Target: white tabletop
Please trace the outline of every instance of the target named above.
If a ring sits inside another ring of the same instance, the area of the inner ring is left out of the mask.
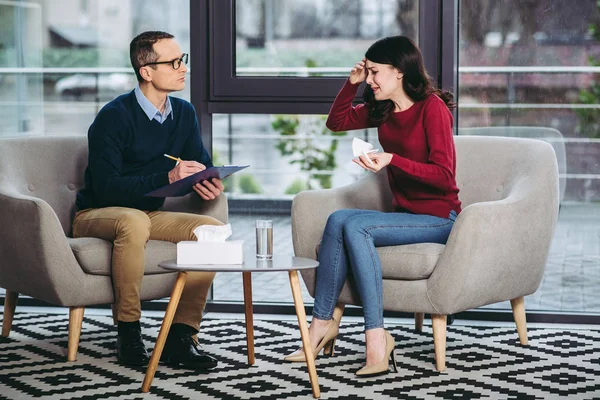
[[[242,264],[199,264],[181,265],[176,263],[176,260],[170,260],[159,263],[160,267],[171,270],[188,271],[203,271],[226,272],[263,272],[284,271],[310,269],[318,267],[318,261],[306,258],[297,257],[286,255],[274,255],[272,260],[258,260],[254,257],[247,257]]]

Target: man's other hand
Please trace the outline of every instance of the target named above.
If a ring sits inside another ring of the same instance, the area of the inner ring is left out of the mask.
[[[206,166],[202,164],[195,161],[181,161],[168,173],[169,183],[172,183],[188,176],[204,170],[206,169]]]
[[[224,188],[221,180],[214,177],[211,181],[205,180],[201,182],[194,185],[193,189],[199,194],[202,199],[207,200],[213,200],[223,192]]]

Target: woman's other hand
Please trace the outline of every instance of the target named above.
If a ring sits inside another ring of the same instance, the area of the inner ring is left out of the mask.
[[[371,153],[367,155],[362,155],[352,161],[360,166],[365,169],[373,172],[377,172],[389,164],[390,164],[393,155],[390,153],[386,153],[383,152],[379,153]],[[367,160],[369,159],[371,160],[372,164]]]

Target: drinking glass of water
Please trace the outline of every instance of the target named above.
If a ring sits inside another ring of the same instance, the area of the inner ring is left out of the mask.
[[[256,220],[256,255],[257,259],[268,260],[272,259],[273,255],[273,225],[272,220]]]

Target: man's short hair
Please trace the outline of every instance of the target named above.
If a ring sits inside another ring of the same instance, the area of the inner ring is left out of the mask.
[[[147,31],[136,36],[130,43],[130,60],[135,72],[138,82],[143,82],[143,79],[140,73],[140,69],[143,65],[157,61],[159,56],[153,49],[153,45],[160,40],[174,38],[174,35],[161,31]]]

